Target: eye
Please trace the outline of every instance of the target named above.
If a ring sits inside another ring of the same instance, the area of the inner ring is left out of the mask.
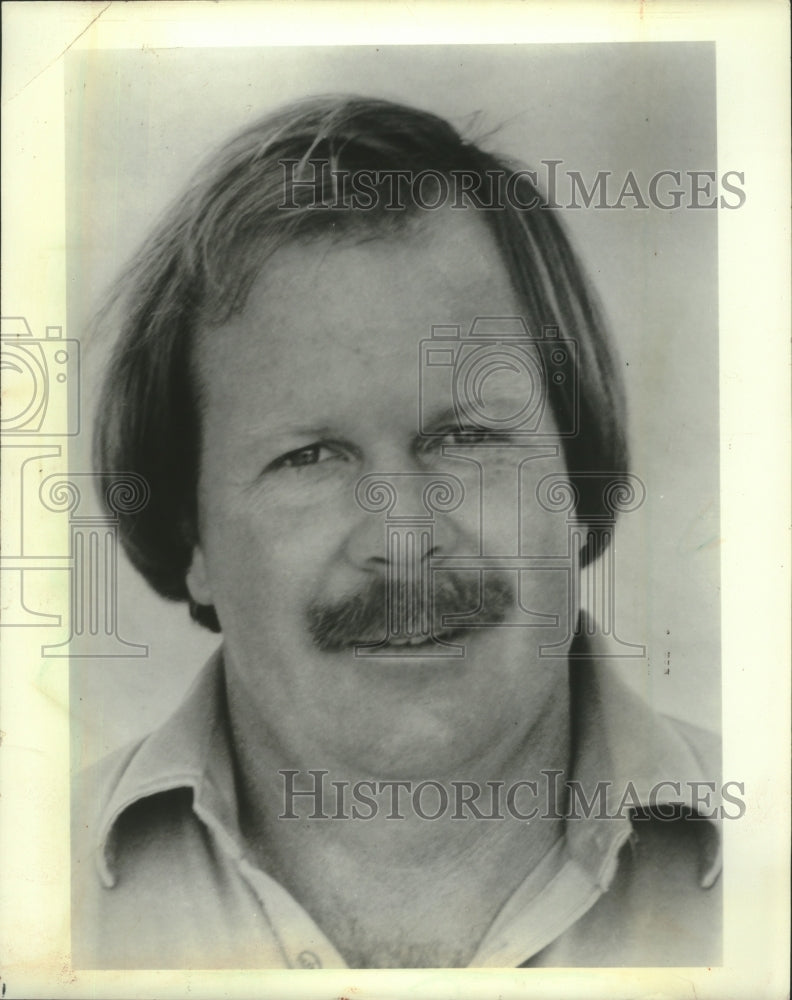
[[[438,450],[445,446],[503,445],[512,443],[512,435],[507,431],[503,431],[477,426],[457,426],[440,429],[432,440],[426,442],[425,448]]]
[[[300,469],[325,463],[334,459],[346,461],[350,458],[340,445],[335,445],[330,443],[318,442],[289,452],[277,458],[264,469],[264,473],[277,471],[284,469]]]

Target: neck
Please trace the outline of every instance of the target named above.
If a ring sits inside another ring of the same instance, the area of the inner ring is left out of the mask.
[[[540,698],[526,699],[523,725],[508,725],[485,747],[468,747],[455,759],[447,755],[442,769],[412,753],[401,774],[389,758],[375,775],[372,768],[350,768],[349,753],[321,756],[315,744],[309,744],[309,758],[300,746],[285,747],[266,737],[267,730],[255,713],[255,702],[240,688],[228,684],[229,706],[236,750],[241,831],[259,865],[285,886],[324,931],[351,967],[447,966],[468,964],[500,909],[563,834],[563,798],[555,792],[564,786],[570,754],[569,691],[567,673],[559,670],[559,679]],[[307,758],[320,764],[305,767]]]
[[[229,685],[229,707],[236,745],[241,827],[262,863],[270,869],[290,868],[289,857],[306,840],[294,834],[310,829],[311,850],[321,856],[348,856],[361,872],[369,866],[381,875],[384,856],[390,870],[444,871],[482,859],[484,865],[490,853],[519,841],[523,870],[530,870],[562,833],[563,801],[560,794],[569,764],[569,698],[566,674],[541,703],[527,706],[524,725],[504,734],[474,755],[468,746],[441,768],[412,754],[402,770],[389,759],[380,769],[351,767],[349,756],[312,751],[313,765],[305,766],[305,755],[269,741],[259,718],[252,718],[253,703],[242,692]]]

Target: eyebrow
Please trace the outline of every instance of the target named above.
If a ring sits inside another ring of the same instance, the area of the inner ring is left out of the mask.
[[[247,425],[245,433],[245,437],[260,440],[275,440],[279,438],[288,436],[312,438],[321,438],[326,437],[335,438],[344,436],[337,429],[327,425],[312,426],[308,425],[293,425],[285,422],[273,425],[269,420],[259,425]]]
[[[457,411],[452,407],[439,410],[435,413],[430,412],[424,416],[427,418],[422,421],[418,420],[419,426],[422,422],[425,425],[433,425],[441,426],[447,423],[458,424]],[[421,414],[415,414],[420,418]]]
[[[439,426],[449,423],[459,426],[461,419],[465,416],[464,409],[460,414],[455,407],[448,407],[434,413],[430,412],[423,414],[424,418],[420,423],[424,425]],[[497,393],[492,398],[492,402],[497,403],[514,404],[525,400],[524,396],[518,393]],[[482,427],[488,426],[482,423]]]

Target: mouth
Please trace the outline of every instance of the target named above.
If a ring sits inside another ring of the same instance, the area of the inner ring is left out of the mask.
[[[352,650],[362,647],[385,649],[394,649],[417,650],[423,648],[437,648],[438,645],[445,646],[460,641],[466,634],[468,640],[477,630],[448,627],[430,634],[422,633],[415,635],[391,635],[384,638],[363,638],[354,641],[348,645]]]

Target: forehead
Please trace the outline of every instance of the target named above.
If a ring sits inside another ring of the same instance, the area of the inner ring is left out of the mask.
[[[355,238],[346,233],[341,241],[329,235],[283,247],[263,266],[242,311],[221,326],[200,333],[197,354],[204,392],[210,400],[258,378],[274,404],[285,396],[307,394],[313,402],[344,387],[357,389],[373,380],[393,388],[402,372],[414,381],[420,341],[431,336],[432,325],[458,325],[465,331],[477,316],[508,316],[522,312],[503,261],[488,228],[477,213],[446,208],[399,232]]]

